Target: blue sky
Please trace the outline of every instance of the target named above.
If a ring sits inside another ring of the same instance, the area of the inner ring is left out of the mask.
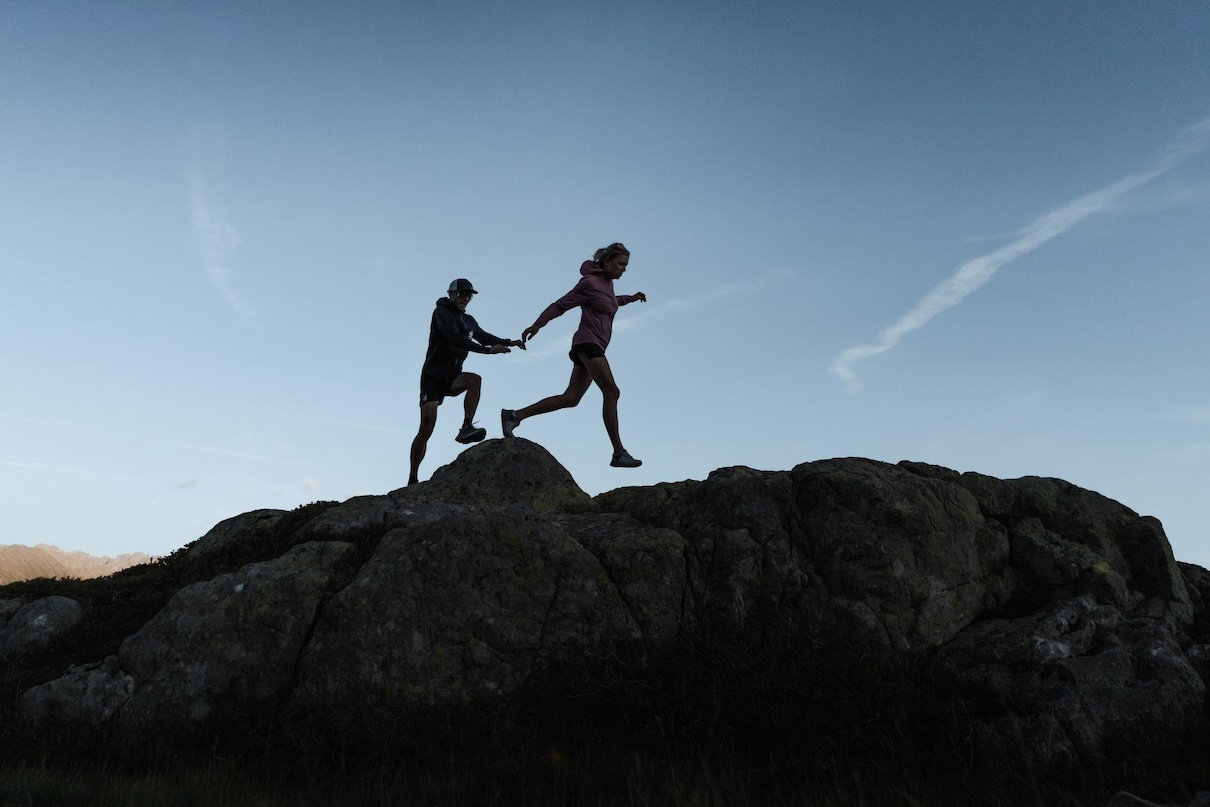
[[[404,485],[430,310],[451,279],[468,276],[481,292],[469,308],[488,331],[514,337],[577,280],[580,261],[616,239],[633,249],[619,293],[645,292],[650,301],[621,309],[608,355],[621,388],[621,435],[642,469],[612,469],[595,389],[578,408],[526,421],[516,434],[542,443],[589,492],[697,478],[730,464],[773,470],[837,455],[920,461],[1002,477],[1057,476],[1162,519],[1178,558],[1210,566],[1210,374],[1206,373],[1210,184],[1210,5],[1192,2],[400,3],[17,3],[0,7],[0,543],[47,543],[97,554],[168,553],[243,511],[384,493]],[[499,408],[517,408],[564,389],[574,313],[545,327],[528,352],[468,359],[485,383],[478,421],[499,438]],[[460,399],[443,405],[421,478],[457,457]]]

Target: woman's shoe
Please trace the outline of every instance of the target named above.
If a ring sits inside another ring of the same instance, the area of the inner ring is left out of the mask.
[[[641,467],[642,462],[632,457],[629,452],[624,450],[614,453],[610,464],[612,467],[631,468]]]

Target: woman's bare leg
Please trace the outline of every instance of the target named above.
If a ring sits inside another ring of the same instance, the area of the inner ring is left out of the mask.
[[[615,454],[624,450],[619,433],[617,404],[620,397],[620,390],[616,384],[607,358],[603,356],[585,360],[584,364],[591,379],[600,389],[603,396],[602,413],[604,424]]]
[[[567,389],[559,395],[550,396],[524,408],[515,411],[515,416],[518,423],[527,418],[537,415],[577,406],[592,381],[589,371],[582,365],[577,363],[573,368]]]

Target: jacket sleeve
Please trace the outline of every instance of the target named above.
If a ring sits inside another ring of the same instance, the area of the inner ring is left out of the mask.
[[[482,353],[488,353],[489,350],[471,339],[459,329],[456,319],[458,315],[440,307],[435,310],[432,325],[433,329],[452,346],[471,352]]]
[[[550,321],[571,309],[583,304],[588,297],[590,278],[585,276],[566,294],[547,307],[534,322],[534,327],[540,328],[544,326]]]
[[[473,337],[478,343],[488,347],[495,345],[505,344],[506,339],[496,336],[484,330],[477,322],[474,318],[469,315],[464,315],[469,321],[472,329]]]
[[[637,299],[637,295],[617,295],[616,299],[619,305],[625,305],[635,301]]]

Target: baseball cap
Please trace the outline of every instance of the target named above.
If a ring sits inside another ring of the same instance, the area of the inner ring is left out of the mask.
[[[451,282],[448,291],[451,292],[469,292],[472,294],[477,294],[470,281],[462,277]]]

